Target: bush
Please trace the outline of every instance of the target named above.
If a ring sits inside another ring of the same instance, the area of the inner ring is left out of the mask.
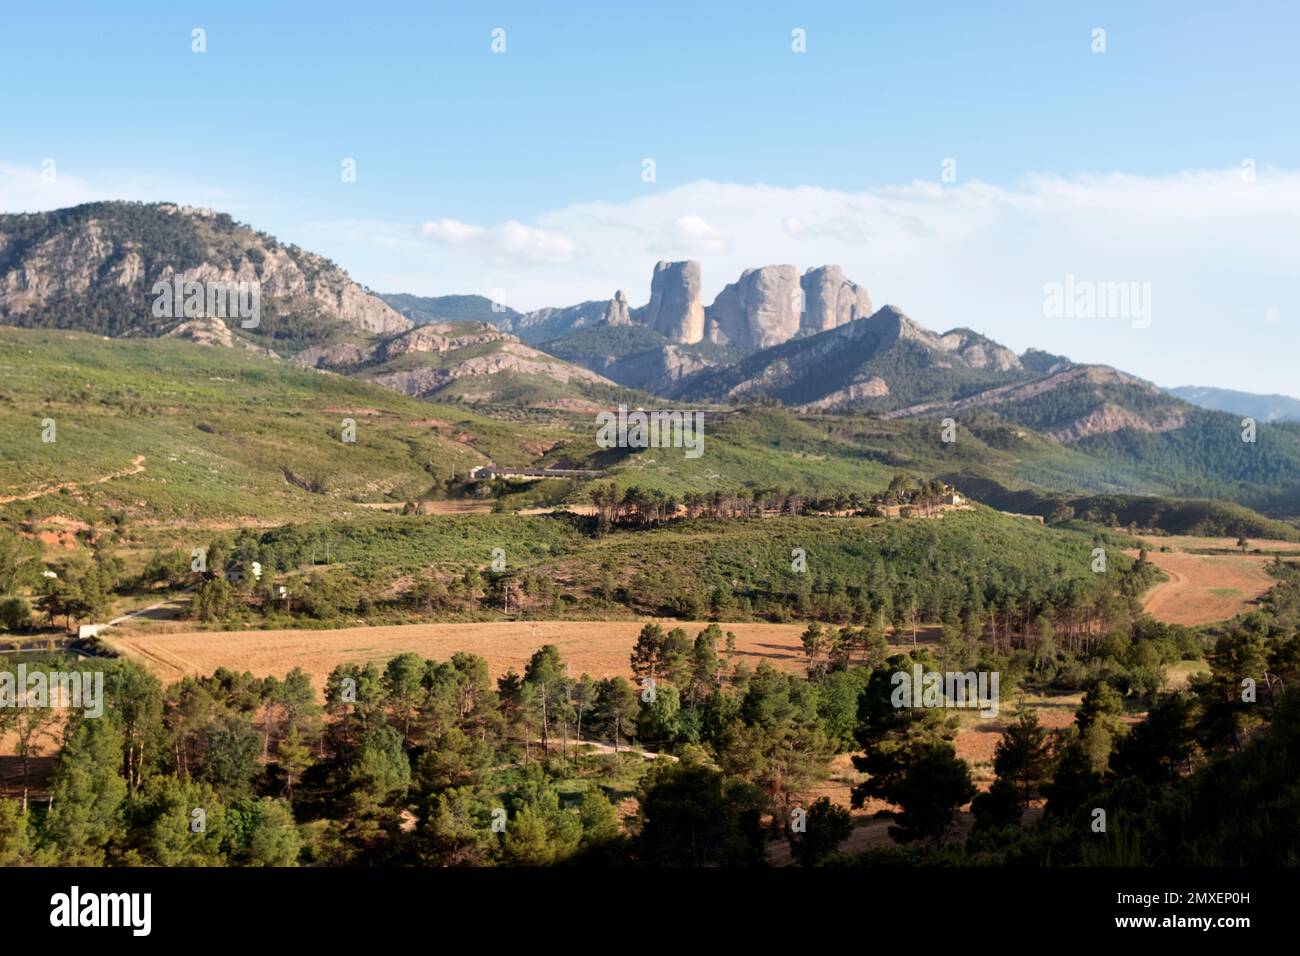
[[[9,595],[0,600],[0,626],[9,631],[25,630],[30,626],[31,614],[30,606],[24,597],[16,595]]]

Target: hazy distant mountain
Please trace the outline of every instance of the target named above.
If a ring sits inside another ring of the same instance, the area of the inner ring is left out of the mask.
[[[425,297],[408,294],[386,294],[381,297],[400,314],[417,324],[472,321],[490,324],[532,345],[561,337],[573,331],[606,323],[613,325],[629,324],[631,320],[626,298],[620,290],[612,299],[587,301],[573,306],[544,308],[527,312],[520,312],[479,295],[456,295]]]
[[[1300,400],[1281,394],[1260,394],[1200,386],[1183,386],[1167,389],[1169,393],[1200,407],[1254,418],[1257,422],[1289,421],[1300,422]]]
[[[417,325],[439,322],[482,322],[496,325],[511,322],[521,314],[502,305],[495,305],[488,297],[477,295],[453,295],[426,297],[402,293],[380,295],[382,299],[397,312]]]

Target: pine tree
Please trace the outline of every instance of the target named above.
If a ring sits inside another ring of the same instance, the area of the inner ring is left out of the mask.
[[[277,753],[279,766],[285,776],[287,800],[292,803],[294,786],[314,762],[310,750],[303,742],[298,728],[293,725],[285,738],[280,741]]]
[[[1048,732],[1040,724],[1035,711],[1027,710],[1020,713],[1008,727],[995,749],[994,768],[997,778],[1006,780],[1019,788],[1025,805],[1029,804],[1032,792],[1041,785],[1048,775],[1050,764],[1050,754]]]

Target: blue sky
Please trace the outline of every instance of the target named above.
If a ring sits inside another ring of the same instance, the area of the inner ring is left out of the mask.
[[[1119,366],[1168,385],[1191,383],[1297,393],[1289,366],[1297,350],[1300,175],[1295,42],[1300,8],[1288,4],[1108,3],[643,3],[417,4],[11,4],[0,37],[0,209],[40,209],[95,198],[173,199],[214,206],[275,235],[329,255],[369,286],[385,291],[498,293],[522,309],[609,296],[617,286],[644,303],[655,258],[700,258],[707,301],[746,264],[838,262],[881,303],[892,302],[932,329],[970,325],[1019,349],[1033,345]],[[1088,280],[1151,282],[1152,324],[1046,320],[1042,287],[1069,274]],[[191,53],[192,28],[206,29],[207,53]],[[43,160],[56,160],[57,184],[38,179]],[[807,53],[791,52],[792,29],[806,30]],[[492,29],[505,29],[506,53],[491,53]],[[342,159],[356,159],[356,182],[341,182]],[[1091,31],[1106,29],[1106,52],[1093,53]],[[943,160],[955,160],[955,181],[940,180]],[[643,159],[655,160],[655,182],[642,181]],[[1243,160],[1258,171],[1243,183]]]

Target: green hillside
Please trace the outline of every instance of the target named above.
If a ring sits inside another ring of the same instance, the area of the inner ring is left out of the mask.
[[[423,495],[454,468],[459,474],[488,460],[528,465],[535,455],[518,443],[519,433],[461,408],[435,405],[401,396],[363,382],[254,354],[167,340],[109,340],[81,333],[0,329],[0,484],[6,496],[32,496],[3,504],[6,514],[35,515],[117,511],[144,518],[246,516],[277,519],[334,512],[341,504],[405,499]],[[532,442],[555,442],[563,434],[542,422],[529,427]],[[356,421],[356,443],[340,440],[345,417]],[[53,420],[55,442],[42,442],[43,420]],[[137,456],[144,456],[139,473],[128,474]],[[64,483],[73,487],[34,495]]]
[[[373,514],[357,520],[299,524],[225,535],[224,553],[259,561],[268,572],[294,579],[309,572],[324,603],[305,605],[296,613],[307,624],[355,614],[389,622],[417,619],[422,608],[419,584],[432,576],[453,589],[468,567],[486,573],[476,584],[497,592],[506,580],[516,584],[515,607],[542,616],[604,617],[629,613],[678,615],[696,619],[723,604],[729,620],[753,618],[785,620],[795,615],[838,618],[865,613],[866,601],[889,593],[896,599],[891,611],[914,606],[925,621],[952,620],[977,594],[979,602],[1014,595],[1021,605],[1079,605],[1115,591],[1134,561],[1121,552],[1133,543],[1121,537],[1052,528],[981,508],[932,520],[784,517],[743,520],[678,520],[655,527],[596,534],[593,521],[569,515],[519,516],[397,516]],[[1092,573],[1092,549],[1101,543],[1113,554],[1113,576]],[[459,608],[457,617],[498,617],[498,601]],[[487,573],[494,549],[503,549],[509,571],[503,575]],[[794,550],[800,548],[807,563],[804,572],[791,569]],[[268,624],[285,623],[271,607]]]
[[[9,516],[94,516],[118,512],[136,519],[177,520],[246,517],[273,521],[335,513],[341,507],[463,495],[476,489],[446,481],[484,463],[607,469],[615,486],[676,495],[745,489],[792,489],[810,495],[875,494],[900,472],[916,478],[940,475],[969,494],[1008,510],[1041,512],[1078,495],[1171,495],[1171,475],[1142,469],[1101,448],[1088,454],[1087,442],[1068,446],[986,413],[964,423],[955,443],[941,442],[937,421],[801,414],[775,406],[705,409],[703,455],[688,459],[683,448],[603,449],[596,446],[593,404],[628,400],[628,392],[591,386],[581,408],[573,405],[574,392],[550,378],[509,373],[461,378],[432,401],[408,398],[356,378],[309,369],[258,354],[167,340],[113,340],[81,333],[7,329],[0,331],[0,478],[4,491],[0,511]],[[1281,531],[1245,508],[1197,521],[1171,508],[1132,511],[1126,505],[1118,510],[1143,525],[1240,529],[1255,536]],[[589,499],[584,482],[546,482],[506,497],[511,508]],[[356,421],[356,443],[339,440],[345,417]],[[42,442],[43,420],[53,419],[56,441]],[[1044,496],[1032,504],[1006,496],[1017,492]]]
[[[1080,440],[1075,447],[1099,460],[1122,462],[1133,472],[1164,493],[1182,497],[1209,497],[1234,501],[1262,511],[1284,515],[1300,515],[1300,423],[1280,422],[1259,425],[1255,443],[1243,442],[1239,416],[1196,409],[1188,413],[1183,427],[1156,434],[1130,429]]]

